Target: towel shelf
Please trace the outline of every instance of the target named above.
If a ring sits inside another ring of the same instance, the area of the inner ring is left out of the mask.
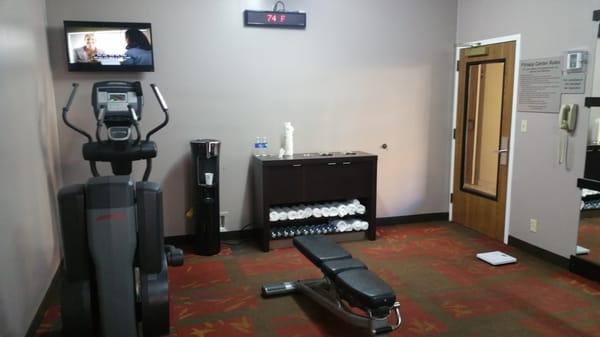
[[[279,158],[271,156],[253,157],[254,193],[254,209],[253,226],[256,237],[263,251],[268,251],[271,247],[271,227],[297,223],[304,220],[285,221],[270,223],[269,218],[269,209],[274,206],[298,204],[312,204],[340,200],[359,199],[366,208],[368,212],[360,217],[369,223],[370,227],[364,234],[369,240],[375,240],[376,236],[375,222],[377,174],[377,155],[362,152],[352,152],[352,154],[342,153],[334,153],[329,156],[310,156],[299,154],[289,158]]]

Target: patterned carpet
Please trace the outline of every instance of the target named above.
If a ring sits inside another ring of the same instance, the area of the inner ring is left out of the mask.
[[[578,237],[578,245],[590,249],[590,253],[586,255],[581,255],[582,258],[588,259],[597,263],[600,263],[600,214],[599,216],[589,217],[582,217],[580,223]]]
[[[378,241],[364,241],[342,244],[346,249],[389,283],[396,292],[404,319],[402,326],[391,336],[600,336],[600,285],[577,276],[516,249],[505,246],[461,226],[441,222],[386,227],[378,230]],[[335,336],[352,337],[365,336],[365,332],[349,327],[301,295],[264,299],[259,296],[261,283],[317,277],[321,274],[312,264],[293,248],[261,253],[254,245],[245,245],[225,247],[219,256],[211,257],[187,256],[185,267],[170,270],[172,337],[302,337]],[[500,249],[519,258],[519,263],[501,267],[491,267],[474,258],[475,253]],[[58,303],[48,310],[36,336],[55,336],[60,324]]]

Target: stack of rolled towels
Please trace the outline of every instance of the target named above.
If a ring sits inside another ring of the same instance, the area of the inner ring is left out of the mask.
[[[312,235],[357,231],[363,231],[369,228],[368,222],[357,219],[346,219],[348,220],[334,219],[325,224],[298,226],[275,227],[271,231],[271,235],[272,239],[285,238],[290,238],[295,236]]]
[[[342,220],[342,219],[331,220],[330,224],[333,224],[337,230],[335,232],[342,232],[361,231],[368,230],[369,226],[368,222],[357,219]]]
[[[276,207],[270,208],[269,215],[270,222],[307,219],[312,217],[315,218],[342,217],[356,215],[362,215],[366,213],[366,207],[357,199],[344,202],[323,203],[310,205],[300,205],[288,207]]]

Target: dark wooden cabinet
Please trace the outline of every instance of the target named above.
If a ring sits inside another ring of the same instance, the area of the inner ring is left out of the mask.
[[[584,177],[588,179],[600,180],[600,145],[587,145],[587,151],[585,167]]]
[[[253,157],[254,193],[254,212],[253,223],[255,232],[260,245],[265,252],[271,248],[271,227],[303,223],[314,223],[316,219],[297,220],[271,223],[269,219],[269,208],[279,206],[287,206],[358,199],[366,206],[367,210],[366,214],[359,216],[369,223],[369,229],[364,233],[368,239],[375,240],[376,198],[377,172],[377,155],[361,152],[353,153],[335,153],[326,156],[318,154],[301,154],[288,158],[283,159],[273,156]]]

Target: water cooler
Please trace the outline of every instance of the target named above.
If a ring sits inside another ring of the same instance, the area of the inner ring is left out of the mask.
[[[196,252],[201,255],[214,255],[219,253],[220,249],[220,214],[219,191],[219,168],[220,142],[216,140],[207,139],[191,140],[192,159],[193,165],[193,195],[192,199],[194,212],[195,242]]]

